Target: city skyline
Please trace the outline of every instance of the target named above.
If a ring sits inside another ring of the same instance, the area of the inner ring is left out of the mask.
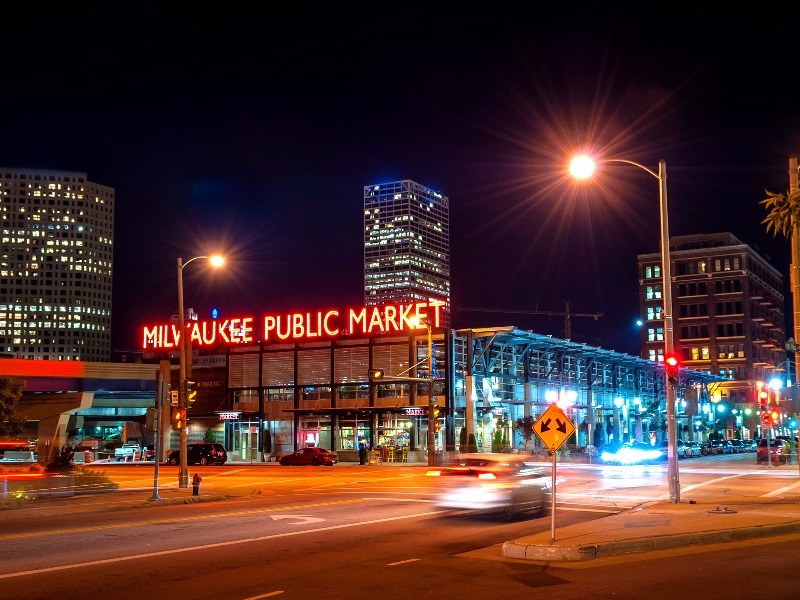
[[[440,191],[449,197],[453,325],[512,325],[560,337],[564,318],[508,313],[506,309],[548,312],[603,313],[603,318],[572,320],[574,340],[637,355],[637,255],[658,250],[657,186],[646,174],[618,165],[594,188],[577,191],[563,174],[571,151],[591,147],[653,167],[663,158],[668,164],[671,235],[730,232],[762,253],[788,280],[788,243],[764,231],[763,191],[786,191],[788,155],[800,152],[800,113],[784,90],[795,69],[791,33],[799,8],[779,1],[753,9],[637,8],[635,14],[589,9],[534,22],[501,7],[478,16],[412,7],[389,21],[365,7],[242,7],[238,16],[134,4],[128,12],[94,3],[71,9],[16,7],[0,27],[14,67],[0,96],[5,122],[0,165],[17,168],[78,171],[116,191],[112,351],[136,349],[141,324],[176,313],[175,258],[225,251],[230,268],[211,274],[195,264],[185,271],[185,303],[199,312],[318,308],[360,303],[363,297],[363,186],[408,178]],[[459,307],[492,307],[496,314],[460,313]]]

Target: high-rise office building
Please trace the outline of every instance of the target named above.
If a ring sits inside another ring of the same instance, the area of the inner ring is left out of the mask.
[[[730,381],[718,386],[717,403],[728,399],[727,408],[743,403],[754,404],[759,383],[777,376],[786,381],[786,366],[783,276],[751,247],[729,233],[671,236],[670,243],[673,305],[674,345],[683,366],[698,371],[705,371],[727,377]],[[663,360],[664,338],[662,306],[661,254],[638,255],[640,290],[640,305],[644,323],[641,340],[642,356],[652,360]]]
[[[0,247],[0,350],[5,355],[29,359],[109,361],[111,354],[113,229],[115,189],[88,181],[87,173],[0,167],[0,216],[2,220],[2,243]]]
[[[450,299],[449,199],[440,193],[410,180],[364,186],[364,282],[365,304],[371,306],[383,304],[416,301],[439,301],[444,303],[443,319],[445,325],[449,323]]]

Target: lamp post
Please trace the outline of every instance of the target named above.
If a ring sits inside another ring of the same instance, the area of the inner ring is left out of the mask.
[[[183,263],[181,257],[177,258],[178,325],[179,339],[179,365],[178,408],[184,411],[184,418],[179,431],[179,455],[180,461],[178,481],[179,488],[189,488],[189,479],[187,461],[187,438],[188,416],[186,412],[187,406],[187,365],[191,359],[191,336],[187,335],[185,322],[183,284],[182,272],[184,267],[196,260],[207,259],[214,268],[224,265],[223,257],[216,255],[210,256],[204,255],[194,257]]]
[[[657,173],[642,164],[624,159],[604,159],[603,162],[611,162],[622,163],[634,166],[653,176],[659,182],[659,195],[661,238],[661,260],[664,336],[665,341],[664,358],[671,356],[674,351],[672,308],[671,271],[669,243],[667,200],[667,181],[666,164],[664,160],[659,161]],[[680,490],[677,449],[677,433],[675,415],[676,387],[670,383],[668,373],[665,367],[665,384],[668,449],[668,482],[670,503],[680,503]],[[576,179],[585,179],[592,175],[594,168],[594,161],[586,155],[574,157],[570,165],[570,171]]]
[[[427,351],[428,383],[428,428],[427,435],[428,457],[428,465],[431,466],[435,465],[435,424],[436,420],[433,396],[434,387],[432,331],[430,324],[426,323],[427,333]]]
[[[427,438],[427,461],[429,466],[435,466],[435,423],[436,421],[435,408],[433,397],[434,384],[433,365],[432,327],[428,321],[415,316],[409,319],[409,323],[415,328],[425,327],[427,330],[427,356],[426,360],[428,372],[427,378],[424,379],[427,383],[428,395],[427,419],[428,421]],[[417,381],[423,381],[420,377]],[[421,360],[417,365],[421,364]]]

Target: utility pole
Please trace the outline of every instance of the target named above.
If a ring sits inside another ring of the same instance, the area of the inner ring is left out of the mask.
[[[793,320],[793,336],[795,344],[800,343],[800,224],[793,217],[791,233],[791,251],[790,282],[792,294]],[[795,349],[794,353],[795,369],[795,376],[792,382],[793,392],[793,406],[796,412],[800,403],[800,382],[796,380],[800,377],[800,353]],[[798,160],[796,155],[791,155],[789,159],[789,195],[798,192]]]

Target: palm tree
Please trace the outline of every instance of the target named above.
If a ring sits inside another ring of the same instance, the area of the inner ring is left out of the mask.
[[[800,267],[800,186],[798,186],[798,165],[797,156],[789,156],[789,191],[785,194],[775,193],[765,190],[767,197],[760,202],[768,212],[762,222],[766,227],[767,232],[771,231],[775,235],[781,234],[790,240],[791,258],[790,277],[793,305],[793,346],[787,345],[787,349],[794,351],[795,361],[795,376],[793,380],[797,386],[797,379],[800,374],[800,352],[797,352],[796,345],[800,339],[800,320],[798,316],[800,312],[800,276],[797,271]]]
[[[768,212],[767,216],[762,220],[762,224],[766,225],[767,233],[771,232],[775,235],[781,234],[788,239],[793,233],[793,229],[796,224],[800,224],[800,190],[784,193],[775,193],[764,190],[768,197],[760,201]]]

